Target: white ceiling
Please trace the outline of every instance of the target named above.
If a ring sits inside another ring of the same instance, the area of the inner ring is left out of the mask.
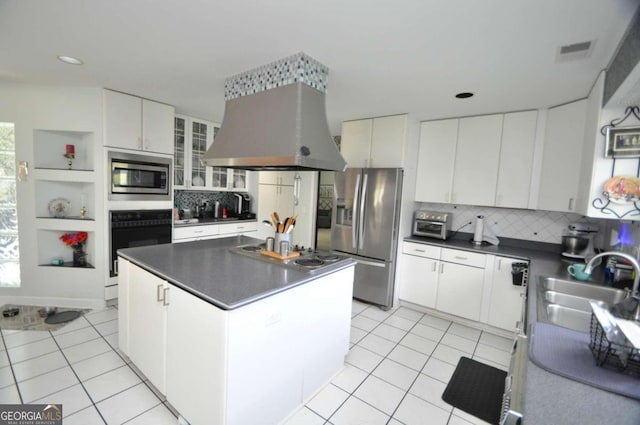
[[[178,112],[220,122],[224,112],[223,81],[228,77],[302,51],[330,68],[327,112],[332,132],[338,135],[343,120],[408,112],[415,113],[419,120],[546,107],[586,96],[599,71],[607,66],[639,3],[635,0],[279,0],[262,1],[254,0],[0,0],[0,79],[23,82],[106,87],[175,105]],[[558,46],[596,39],[595,49],[589,58],[571,62],[555,63]],[[85,66],[69,66],[56,60],[56,55],[69,55],[83,59]],[[459,101],[452,96],[459,91],[475,91],[476,97]]]

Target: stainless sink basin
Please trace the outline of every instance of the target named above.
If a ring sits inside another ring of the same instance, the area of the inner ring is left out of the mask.
[[[589,301],[597,301],[601,306],[606,308],[625,299],[626,295],[625,291],[588,282],[582,282],[546,277],[540,277],[537,288],[537,305],[538,321],[546,322],[587,333],[590,331],[591,307]]]

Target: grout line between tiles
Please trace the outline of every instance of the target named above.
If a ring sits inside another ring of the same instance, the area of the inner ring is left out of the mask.
[[[73,368],[69,360],[58,343],[54,337],[54,342],[60,351],[63,357],[84,391],[91,402],[92,406],[95,408],[103,422],[107,425],[107,422],[100,411],[97,407],[95,402],[82,381],[80,379],[76,372]]]
[[[4,339],[4,333],[0,331],[0,339],[2,339],[2,344],[4,348],[9,364],[13,379],[15,388],[17,393],[20,400],[20,403],[23,404],[24,402],[22,395],[19,389],[12,362],[11,363],[11,358],[9,354],[8,348]]]

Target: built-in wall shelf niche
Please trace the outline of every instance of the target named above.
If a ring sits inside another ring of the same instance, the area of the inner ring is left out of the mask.
[[[93,263],[95,256],[95,241],[94,232],[88,232],[88,236],[87,240],[84,244],[84,250],[87,254],[87,265],[82,267],[77,267],[73,266],[73,248],[64,244],[59,238],[66,233],[75,233],[79,230],[49,230],[37,229],[38,237],[38,255],[37,259],[39,266],[50,267],[82,269],[94,269]],[[63,264],[59,265],[53,264],[57,260],[62,260]]]
[[[81,209],[84,205],[86,211],[84,220],[95,218],[95,197],[94,182],[72,181],[43,180],[36,176],[35,183],[35,214],[37,218],[77,219],[81,221]],[[49,210],[59,205],[63,209],[62,213],[55,215]]]
[[[39,130],[34,130],[34,168],[39,169],[62,170],[69,170],[69,160],[65,155],[67,151],[67,145],[73,145],[74,157],[71,161],[71,170],[86,171],[90,171],[94,170],[94,136],[92,132],[65,131],[53,130]]]

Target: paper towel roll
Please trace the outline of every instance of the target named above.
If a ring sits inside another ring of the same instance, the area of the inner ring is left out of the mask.
[[[484,222],[484,216],[480,215],[479,214],[476,218],[474,236],[472,241],[476,244],[481,244],[483,240]]]

